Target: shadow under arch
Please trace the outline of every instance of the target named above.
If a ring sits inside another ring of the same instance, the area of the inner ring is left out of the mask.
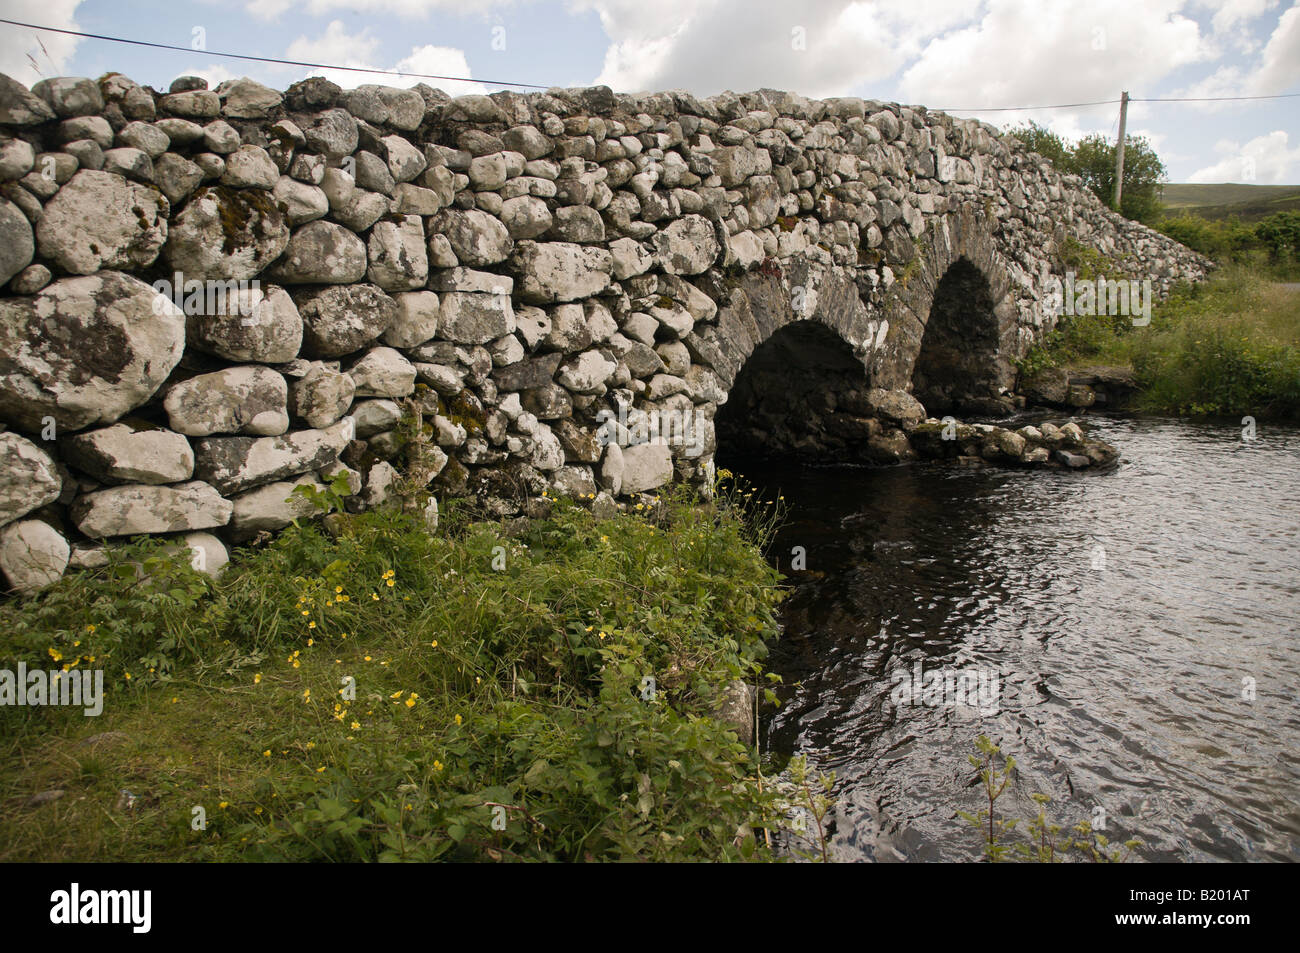
[[[855,416],[842,412],[841,407],[860,405],[865,387],[865,370],[849,345],[826,325],[812,321],[803,321],[780,328],[754,350],[737,375],[725,404],[720,406],[714,419],[720,465],[727,466],[735,455],[751,458],[791,457],[810,462],[854,458],[871,433]]]
[[[802,259],[785,263],[780,270],[755,271],[733,280],[718,299],[723,300],[715,325],[699,328],[687,340],[688,347],[715,371],[726,398],[718,403],[713,419],[719,462],[726,466],[729,452],[746,457],[797,457],[808,462],[856,458],[871,433],[863,421],[847,419],[864,413],[870,355],[883,333],[883,321],[861,300],[852,271]]]
[[[982,413],[998,409],[1001,382],[999,374],[999,334],[989,282],[983,273],[965,257],[959,257],[946,271],[936,287],[922,340],[912,371],[912,393],[932,415],[951,413]]]

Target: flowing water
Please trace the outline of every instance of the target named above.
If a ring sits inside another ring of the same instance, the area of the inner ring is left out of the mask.
[[[771,554],[784,571],[802,546],[808,571],[791,573],[793,590],[782,611],[786,632],[771,661],[786,682],[783,707],[766,722],[765,741],[775,753],[806,755],[812,766],[838,775],[831,852],[840,860],[956,860],[979,858],[982,840],[957,813],[983,807],[978,775],[967,759],[979,734],[987,734],[1018,761],[1018,777],[998,805],[1004,815],[1032,817],[1034,791],[1051,795],[1053,818],[1071,824],[1087,818],[1114,842],[1138,837],[1147,860],[1300,860],[1300,430],[1263,425],[1252,442],[1238,428],[1158,419],[1091,418],[1090,431],[1122,449],[1122,463],[1108,472],[980,470],[933,464],[888,468],[815,468],[723,461],[787,500],[790,515]],[[969,683],[934,683],[936,676],[967,675]],[[929,689],[906,695],[914,677]]]

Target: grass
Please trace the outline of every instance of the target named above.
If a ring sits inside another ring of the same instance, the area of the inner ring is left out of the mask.
[[[1153,306],[1150,326],[1134,328],[1126,318],[1093,316],[1063,319],[1061,326],[1022,360],[1022,371],[1031,374],[1044,367],[1078,367],[1088,365],[1132,366],[1141,385],[1137,407],[1145,411],[1189,416],[1250,415],[1260,419],[1300,419],[1300,294],[1269,280],[1253,267],[1232,264],[1221,267],[1205,283],[1179,286],[1167,300]]]
[[[1300,209],[1300,186],[1264,185],[1222,183],[1218,184],[1167,184],[1162,187],[1161,202],[1168,209],[1190,213],[1205,219],[1218,219],[1237,218],[1245,222],[1254,222],[1278,212]]]
[[[0,860],[98,861],[767,859],[767,831],[779,827],[784,806],[735,731],[712,716],[728,684],[759,679],[781,591],[760,550],[772,528],[774,507],[703,504],[677,496],[607,520],[565,501],[514,537],[451,506],[439,534],[430,534],[418,516],[382,511],[290,527],[266,546],[240,551],[217,583],[143,542],[115,550],[108,568],[71,574],[46,594],[0,606],[0,666],[89,667],[105,670],[105,712],[97,719],[57,707],[0,707]],[[62,791],[57,799],[35,806],[33,794]]]

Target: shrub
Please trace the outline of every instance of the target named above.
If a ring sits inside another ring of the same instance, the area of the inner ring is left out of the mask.
[[[0,657],[49,666],[51,653],[91,655],[111,683],[103,716],[92,721],[55,708],[6,708],[0,798],[53,787],[77,792],[59,811],[0,818],[0,856],[47,859],[346,860],[743,859],[771,857],[764,831],[782,827],[784,806],[733,729],[712,717],[727,685],[759,679],[782,590],[760,551],[773,520],[756,509],[690,500],[682,493],[607,520],[566,501],[513,537],[498,523],[473,522],[465,507],[447,506],[436,536],[417,514],[381,510],[288,527],[268,544],[238,552],[218,583],[141,543],[115,550],[106,569],[73,573],[39,597],[0,605]],[[84,748],[87,736],[107,732],[132,739],[112,749]],[[131,810],[111,810],[123,790],[132,791]],[[206,808],[206,828],[190,826],[195,805]]]

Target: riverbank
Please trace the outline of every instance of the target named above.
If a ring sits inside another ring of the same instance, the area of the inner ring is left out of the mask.
[[[1087,316],[1069,319],[1021,362],[1021,390],[1042,403],[1085,408],[1091,404],[1087,391],[1071,393],[1073,388],[1088,387],[1087,377],[1101,375],[1122,392],[1130,409],[1183,416],[1250,416],[1260,420],[1300,420],[1300,293],[1263,275],[1258,269],[1229,264],[1202,284],[1179,286],[1167,300],[1154,305],[1148,326],[1134,327],[1128,317]]]
[[[42,596],[0,605],[3,668],[104,670],[103,714],[93,718],[69,707],[0,707],[0,860],[715,860],[771,857],[763,833],[783,810],[735,728],[713,717],[739,679],[754,685],[776,627],[779,576],[760,553],[774,507],[699,505],[682,497],[622,514],[600,514],[558,501],[548,516],[516,526],[517,536],[452,509],[432,536],[421,517],[391,512],[330,516],[332,534],[316,523],[290,527],[269,544],[240,552],[216,582],[150,545],[117,550],[109,567],[70,575]]]

